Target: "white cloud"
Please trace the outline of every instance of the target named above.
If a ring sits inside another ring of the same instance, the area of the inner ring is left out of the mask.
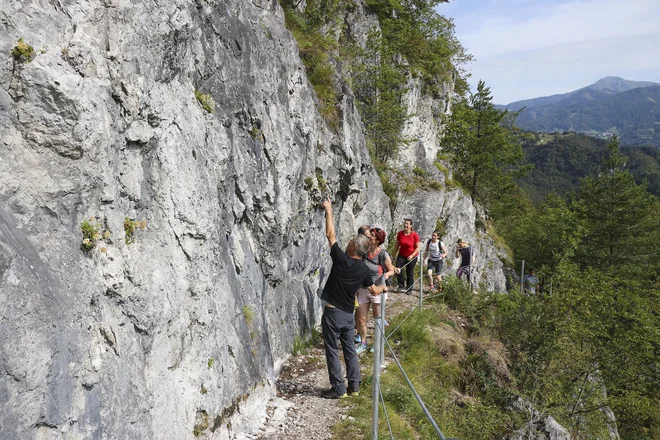
[[[496,103],[506,103],[517,100],[568,92],[592,83],[605,76],[621,76],[627,79],[655,81],[660,82],[660,0],[558,0],[554,1],[524,0],[491,0],[487,2],[472,0],[456,0],[456,2],[439,8],[439,12],[455,18],[457,35],[469,53],[475,55],[475,61],[466,67],[473,73],[472,83],[481,78],[490,86]]]
[[[464,30],[460,35],[461,39],[469,52],[479,59],[500,54],[541,48],[566,44],[649,34],[660,32],[660,2],[656,0],[638,0],[632,1],[610,0],[583,0],[559,4],[538,4],[527,9],[529,16],[521,20],[509,14],[482,17],[477,27]]]

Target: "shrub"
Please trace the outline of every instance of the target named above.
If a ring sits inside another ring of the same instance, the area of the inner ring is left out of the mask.
[[[146,229],[147,223],[146,221],[139,221],[125,217],[124,221],[125,241],[126,244],[132,244],[135,240],[135,233],[137,229],[143,230]]]
[[[11,54],[15,61],[19,63],[30,62],[34,58],[36,54],[34,48],[30,45],[25,42],[22,37],[19,38],[16,46],[11,50]]]
[[[204,110],[208,112],[209,113],[213,113],[214,109],[214,102],[210,94],[204,94],[198,90],[195,91],[195,96],[198,101]]]
[[[87,251],[91,250],[102,237],[100,233],[100,226],[93,217],[88,220],[86,220],[81,223],[81,229],[83,238],[81,245],[82,248]]]

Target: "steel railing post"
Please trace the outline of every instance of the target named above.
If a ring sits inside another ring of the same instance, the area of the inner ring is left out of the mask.
[[[378,412],[379,402],[381,353],[381,346],[383,337],[382,318],[380,317],[374,319],[374,342],[373,346],[374,350],[373,363],[372,388],[372,440],[378,440],[378,420],[379,416]]]

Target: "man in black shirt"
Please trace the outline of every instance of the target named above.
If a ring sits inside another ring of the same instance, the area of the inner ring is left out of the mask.
[[[355,326],[354,315],[354,297],[359,287],[369,288],[372,295],[378,295],[383,291],[384,285],[374,287],[370,271],[362,261],[362,256],[368,251],[369,241],[366,237],[359,235],[353,238],[349,243],[345,252],[341,250],[337,242],[334,226],[331,201],[328,199],[322,203],[325,210],[325,229],[328,242],[331,248],[332,268],[321,297],[326,303],[322,318],[322,332],[330,382],[332,387],[322,393],[323,397],[330,398],[344,398],[347,394],[346,385],[341,375],[341,366],[338,353],[338,337],[341,341],[348,382],[348,391],[352,394],[358,394],[361,380],[357,356],[353,339]]]

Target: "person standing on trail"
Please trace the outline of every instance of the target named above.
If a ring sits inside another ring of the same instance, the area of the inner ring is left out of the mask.
[[[330,253],[333,263],[329,276],[324,287],[321,299],[326,302],[321,320],[322,328],[322,333],[331,388],[321,393],[323,397],[334,399],[347,397],[347,388],[342,375],[338,351],[338,338],[341,342],[348,382],[348,392],[354,395],[358,394],[361,377],[353,339],[355,330],[354,309],[354,297],[359,287],[368,288],[372,295],[379,295],[385,286],[374,286],[370,271],[361,259],[369,250],[369,240],[360,234],[349,241],[345,252],[341,250],[337,242],[330,199],[326,199],[322,204],[325,211],[325,232],[331,249]]]
[[[532,268],[529,272],[529,274],[525,276],[523,280],[524,282],[525,292],[532,295],[536,294],[537,288],[539,283],[539,279],[535,275],[535,270]]]
[[[395,269],[392,263],[391,258],[386,250],[382,248],[386,235],[385,231],[379,228],[371,228],[369,252],[362,258],[370,271],[374,284],[379,285],[387,285],[386,280],[395,274]],[[356,320],[358,331],[358,335],[355,341],[357,345],[356,350],[357,354],[364,352],[367,348],[367,342],[366,338],[367,328],[367,317],[370,306],[372,307],[374,319],[380,316],[380,309],[381,299],[385,293],[384,291],[381,295],[372,295],[368,289],[360,288],[358,291],[358,299],[359,307],[356,313]],[[383,325],[388,326],[385,321]]]
[[[443,242],[439,240],[440,235],[438,231],[434,231],[430,240],[428,240],[426,247],[426,255],[428,255],[427,262],[427,275],[429,282],[430,290],[434,289],[433,275],[435,274],[438,290],[442,290],[442,278],[441,274],[443,267],[443,261],[447,255],[447,251]]]
[[[468,243],[461,239],[458,239],[457,244],[457,248],[455,254],[456,258],[462,258],[458,269],[455,275],[460,279],[465,274],[469,281],[471,270],[471,266],[475,264],[475,257],[471,247]]]
[[[404,225],[403,230],[398,232],[396,240],[395,253],[397,255],[396,262],[396,267],[405,269],[406,273],[405,280],[401,270],[397,276],[399,292],[403,291],[410,296],[414,283],[414,271],[421,248],[421,241],[419,235],[413,229],[413,224],[411,219],[404,219]]]

